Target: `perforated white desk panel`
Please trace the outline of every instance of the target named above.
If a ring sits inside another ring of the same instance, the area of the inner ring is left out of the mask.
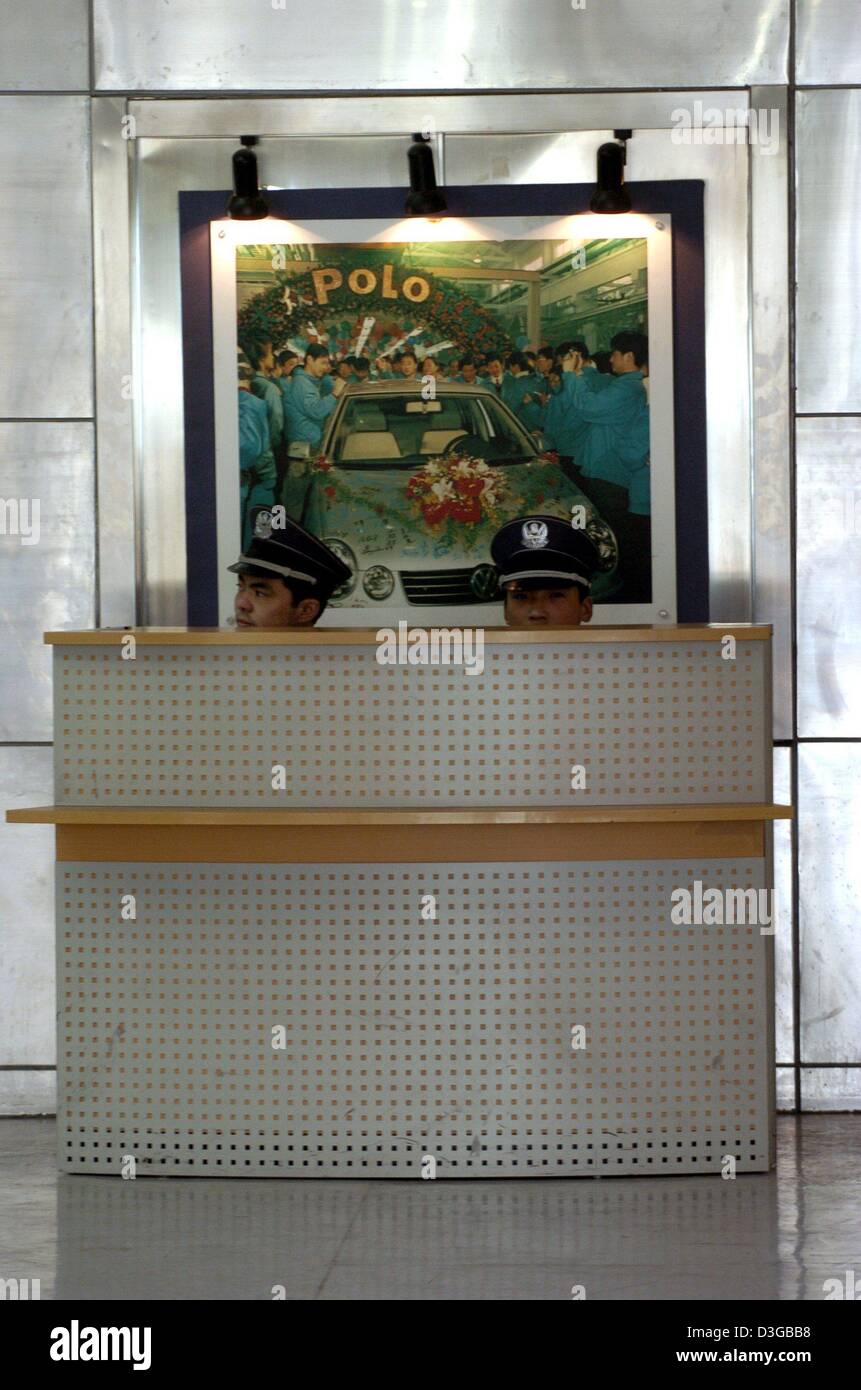
[[[139,1175],[419,1177],[424,1154],[435,1157],[438,1177],[718,1173],[726,1154],[734,1155],[739,1172],[766,1170],[771,1156],[770,939],[756,926],[672,926],[669,894],[678,886],[761,887],[766,883],[766,859],[703,859],[657,862],[336,865],[65,863],[57,864],[60,1163],[67,1171],[118,1174],[123,1155],[134,1155]],[[135,894],[137,919],[121,921],[121,896]],[[421,920],[422,896],[436,894],[437,920]],[[571,1049],[574,1026],[585,1028],[583,1049]],[[284,1027],[284,1050],[272,1048],[272,1029]]]
[[[311,807],[555,807],[572,805],[571,765],[584,767],[587,785],[575,794],[578,806],[765,802],[771,797],[768,642],[739,639],[735,660],[723,660],[720,642],[670,639],[665,642],[488,642],[483,675],[468,676],[462,667],[379,666],[374,646],[138,646],[135,660],[122,660],[119,646],[58,646],[54,648],[56,801],[60,804],[104,806]],[[286,790],[273,789],[272,766],[286,768]]]
[[[773,1162],[772,938],[755,926],[674,926],[670,896],[677,887],[758,888],[771,886],[771,832],[738,816],[744,806],[767,815],[771,792],[768,634],[738,635],[735,660],[724,660],[721,641],[670,630],[641,637],[495,634],[486,644],[484,674],[470,677],[462,667],[380,666],[373,642],[319,632],[300,642],[142,633],[133,661],[123,660],[116,634],[66,635],[55,648],[56,803],[108,815],[109,825],[74,809],[58,828],[57,903],[59,1125],[60,1165],[71,1172],[117,1174],[128,1156],[142,1175],[419,1178],[427,1155],[441,1177],[713,1173],[732,1155],[739,1171],[765,1171]],[[182,810],[298,811],[299,826],[187,822]],[[390,812],[383,827],[302,819],[320,809]],[[426,811],[512,811],[513,824],[432,822]],[[538,825],[529,812],[596,807],[595,823]],[[603,809],[636,807],[637,824],[601,824]],[[681,805],[705,810],[690,826],[655,813]],[[115,806],[141,812],[141,827],[111,819]],[[583,766],[586,785],[572,791],[573,765]],[[425,895],[435,894],[435,916],[421,916]],[[285,790],[272,785],[281,764]]]

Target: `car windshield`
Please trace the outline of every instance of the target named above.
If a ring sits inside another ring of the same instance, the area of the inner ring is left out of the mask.
[[[535,457],[537,450],[527,431],[490,394],[470,395],[440,391],[435,400],[424,402],[419,395],[377,394],[345,398],[326,451],[331,461],[341,467],[353,469],[412,468],[436,456],[463,448],[464,453],[501,465],[516,463]]]

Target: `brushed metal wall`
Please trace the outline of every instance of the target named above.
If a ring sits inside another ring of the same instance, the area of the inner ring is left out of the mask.
[[[861,135],[861,89],[799,91],[796,110],[797,170],[797,408],[801,413],[861,411],[861,360],[854,348],[861,309],[861,237],[858,230],[861,213],[861,182],[859,178],[859,139]]]
[[[559,0],[381,0],[345,7],[342,0],[320,0],[297,22],[295,0],[177,0],[168,7],[160,0],[94,0],[94,82],[100,91],[267,91],[444,90],[665,87],[771,84],[786,82],[790,0],[695,0],[617,0],[613,5],[592,0],[581,9]]]
[[[0,742],[48,742],[52,736],[52,692],[50,652],[41,640],[44,631],[58,627],[92,626],[95,619],[94,449],[91,422],[0,422],[0,497],[18,502],[19,534],[0,534]]]
[[[0,257],[0,418],[34,418],[84,417],[92,415],[92,295],[89,103],[85,96],[0,96]]]
[[[88,90],[90,85],[88,0],[8,0],[0,0],[0,33],[2,40],[0,51],[0,91],[43,91]]]
[[[856,0],[796,0],[796,51],[795,80],[800,85],[861,84],[861,7]]]
[[[0,873],[0,915],[3,965],[0,992],[0,1064],[4,1067],[51,1067],[56,1057],[54,1018],[54,910],[53,835],[49,826],[29,827],[0,823],[0,853],[4,866],[15,866]],[[52,760],[50,747],[0,747],[0,804],[5,809],[49,802],[52,796]],[[54,1087],[54,1073],[30,1072],[17,1075],[0,1069],[0,1114],[19,1112],[21,1106],[38,1112]]]
[[[800,738],[861,738],[861,418],[817,417],[797,421],[797,508],[798,512],[797,565],[798,718]]]
[[[800,833],[800,889],[801,1043],[803,1060],[810,1064],[861,1063],[861,953],[858,948],[857,905],[861,890],[858,847],[861,842],[861,744],[801,744],[799,767]],[[858,1076],[847,1079],[858,1091]]]

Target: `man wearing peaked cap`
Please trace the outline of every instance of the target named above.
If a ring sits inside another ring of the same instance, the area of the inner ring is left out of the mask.
[[[318,621],[331,595],[351,577],[351,571],[325,544],[287,516],[282,507],[258,507],[252,513],[252,538],[246,550],[228,569],[239,576],[234,606],[237,629],[297,627],[311,627]]]
[[[578,626],[589,621],[592,615],[591,583],[600,566],[600,556],[596,547],[582,529],[576,529],[566,520],[551,516],[537,515],[515,519],[507,523],[498,531],[491,544],[491,556],[499,574],[499,584],[504,596],[504,611],[507,624],[514,627],[541,626],[557,627]]]

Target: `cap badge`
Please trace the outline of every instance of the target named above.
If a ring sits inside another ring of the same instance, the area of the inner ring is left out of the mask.
[[[532,549],[547,547],[549,534],[546,522],[535,520],[524,521],[521,532],[522,542],[525,547]]]
[[[254,532],[255,537],[262,539],[267,539],[271,538],[272,532],[272,514],[268,511],[261,511],[255,519]]]

